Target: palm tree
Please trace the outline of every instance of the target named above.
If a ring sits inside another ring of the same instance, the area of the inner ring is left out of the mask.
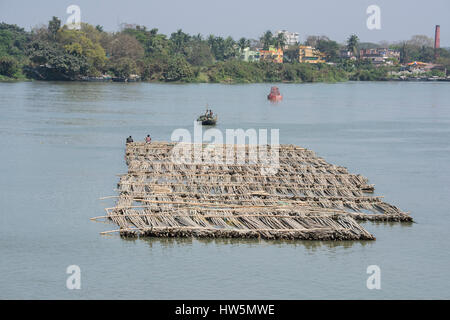
[[[182,29],[178,29],[176,33],[172,33],[170,37],[170,39],[173,45],[174,51],[177,53],[182,53],[184,48],[186,44],[190,41],[191,37],[190,35],[183,32]]]
[[[48,29],[49,33],[53,39],[54,40],[56,39],[56,35],[61,26],[61,20],[58,18],[54,16],[53,16],[52,20],[49,21],[48,25]]]
[[[278,49],[280,48],[284,48],[286,44],[286,39],[284,33],[281,33],[280,31],[275,39],[275,44]]]
[[[272,32],[269,30],[264,33],[264,34],[260,39],[263,45],[263,50],[268,50],[271,45],[273,45],[273,43],[274,41]]]
[[[192,40],[196,41],[197,42],[201,42],[203,39],[202,35],[200,33],[196,34],[198,35],[192,36]]]
[[[249,40],[248,40],[243,37],[239,39],[237,43],[239,48],[241,51],[241,52],[247,47],[249,47]]]
[[[232,39],[233,38],[229,36],[224,40],[223,44],[224,60],[235,57],[237,54],[237,49],[236,42]]]
[[[358,50],[359,39],[358,36],[355,34],[353,34],[348,38],[347,43],[347,49],[353,53],[356,57]]]

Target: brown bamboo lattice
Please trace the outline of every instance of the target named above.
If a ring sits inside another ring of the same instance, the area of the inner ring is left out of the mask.
[[[349,173],[346,168],[334,165],[315,155],[313,151],[292,145],[281,145],[278,150],[279,167],[277,173],[264,175],[260,169],[268,163],[248,160],[258,151],[247,145],[217,145],[213,148],[199,145],[202,154],[216,155],[211,161],[194,161],[194,155],[186,162],[174,162],[172,156],[174,143],[158,142],[148,144],[136,142],[127,145],[126,158],[128,173],[120,176],[116,206],[112,208],[106,208],[106,215],[92,219],[107,219],[117,224],[119,229],[102,233],[118,232],[123,236],[156,236],[171,237],[175,236],[261,238],[270,239],[349,240],[371,240],[376,238],[355,221],[359,220],[411,222],[411,217],[394,206],[383,201],[381,197],[369,196],[375,189],[364,176]],[[247,161],[238,163],[239,150]],[[224,150],[235,150],[231,158]],[[194,146],[186,144],[187,149]]]

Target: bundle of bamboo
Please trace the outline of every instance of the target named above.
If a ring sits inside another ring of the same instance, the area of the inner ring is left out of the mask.
[[[183,162],[174,162],[171,157],[175,144],[160,142],[149,144],[136,142],[127,144],[126,155],[128,173],[121,176],[118,185],[119,194],[115,208],[106,208],[107,215],[92,219],[107,219],[117,224],[119,229],[103,233],[119,232],[123,236],[163,236],[230,237],[258,237],[269,239],[350,240],[370,240],[375,238],[354,220],[389,221],[412,221],[411,217],[394,206],[382,201],[382,197],[366,196],[374,191],[374,186],[368,184],[368,179],[362,176],[348,173],[346,168],[333,165],[318,157],[312,151],[291,145],[283,145],[277,148],[277,173],[263,175],[261,169],[268,163],[255,161],[259,150],[247,145],[186,145],[187,148],[200,147],[200,163],[198,155],[188,153]],[[273,150],[268,146],[264,146],[268,154]],[[206,161],[211,159],[212,152],[214,161]]]

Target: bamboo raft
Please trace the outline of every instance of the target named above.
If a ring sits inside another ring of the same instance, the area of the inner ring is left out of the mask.
[[[147,143],[133,142],[126,146],[126,158],[128,173],[121,175],[117,186],[119,195],[115,207],[105,209],[106,215],[91,219],[96,220],[106,219],[118,225],[119,229],[101,232],[105,234],[117,232],[122,236],[199,237],[219,237],[320,240],[375,240],[373,236],[356,221],[381,221],[412,222],[411,216],[393,205],[384,202],[381,197],[372,196],[374,186],[368,184],[368,179],[360,175],[349,173],[346,168],[328,163],[310,150],[292,145],[281,145],[278,149],[278,171],[273,174],[262,174],[261,169],[268,163],[253,161],[256,149],[248,145],[230,145],[198,146],[202,152],[215,152],[214,161],[195,161],[195,156],[182,163],[172,162],[171,155],[175,144],[163,142]],[[233,162],[224,160],[231,154]],[[186,144],[185,148],[192,148],[194,144]],[[245,161],[236,161],[243,156]]]

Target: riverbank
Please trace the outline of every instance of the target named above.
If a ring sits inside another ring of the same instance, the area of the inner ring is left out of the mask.
[[[32,79],[23,76],[19,77],[10,77],[2,75],[0,75],[0,82],[13,82],[28,81],[32,81]]]
[[[321,59],[301,59],[299,45],[287,46],[276,42],[272,36],[251,40],[242,38],[237,41],[230,37],[191,35],[179,30],[169,36],[158,33],[157,29],[148,30],[142,26],[127,28],[117,33],[106,32],[100,27],[82,23],[79,30],[70,29],[62,24],[56,16],[47,25],[29,32],[15,25],[0,23],[0,80],[12,81],[22,79],[78,81],[105,81],[130,82],[140,80],[155,82],[180,83],[292,83],[341,82],[349,80],[362,81],[409,80],[417,77],[436,78],[446,78],[450,64],[450,51],[445,49],[438,51],[439,59],[415,47],[408,48],[408,55],[376,62],[354,53],[368,45],[358,47],[356,43],[339,44],[331,39],[316,43]],[[352,55],[342,56],[341,50],[350,50],[352,45]],[[250,51],[258,54],[251,59],[245,55]]]
[[[161,83],[212,83],[235,84],[258,83],[316,83],[320,82],[331,83],[350,81],[449,81],[450,77],[440,70],[425,71],[421,70],[405,70],[404,66],[399,65],[377,66],[363,62],[319,63],[315,64],[294,62],[286,63],[277,63],[265,61],[249,62],[233,59],[211,63],[206,66],[195,66],[180,58],[167,63],[150,61],[143,63],[136,61],[137,68],[132,72],[116,73],[107,68],[93,73],[80,70],[76,72],[66,65],[58,66],[54,64],[24,65],[18,69],[11,70],[10,76],[0,75],[0,81],[36,80],[53,81],[114,82],[134,82],[141,81]]]
[[[450,82],[450,77],[444,78],[412,77],[410,78],[385,78],[369,80],[354,80],[350,79],[335,81],[310,81],[306,82],[300,81],[263,81],[257,82],[239,81],[235,81],[231,79],[215,82],[198,80],[189,82],[181,81],[177,81],[169,82],[158,80],[156,80],[123,81],[103,80],[90,79],[88,78],[76,80],[58,80],[65,82],[94,82],[111,83],[115,82],[130,83],[142,82],[144,83],[167,84],[208,84],[206,83],[215,84],[247,84],[270,83],[300,84],[315,83],[334,83],[351,81],[364,82],[377,82],[381,81],[386,82]],[[12,78],[0,77],[0,83],[28,82],[33,81],[46,82],[55,80],[40,80],[25,78],[18,79]]]
[[[17,72],[12,76],[0,75],[0,81],[36,80],[51,81],[113,82],[135,82],[142,81],[160,83],[214,83],[233,84],[266,83],[316,83],[320,82],[331,83],[350,81],[450,81],[450,77],[441,71],[435,70],[424,72],[414,71],[403,71],[401,65],[385,66],[374,66],[370,64],[359,63],[348,65],[340,63],[336,64],[320,63],[316,64],[298,63],[246,62],[235,59],[226,61],[219,61],[209,65],[196,67],[186,64],[185,69],[170,73],[170,66],[149,69],[144,65],[138,72],[131,74],[124,74],[120,76],[106,72],[94,75],[83,75],[79,74],[63,75],[67,70],[56,70],[52,65],[40,65],[36,67],[24,66],[22,72]]]

